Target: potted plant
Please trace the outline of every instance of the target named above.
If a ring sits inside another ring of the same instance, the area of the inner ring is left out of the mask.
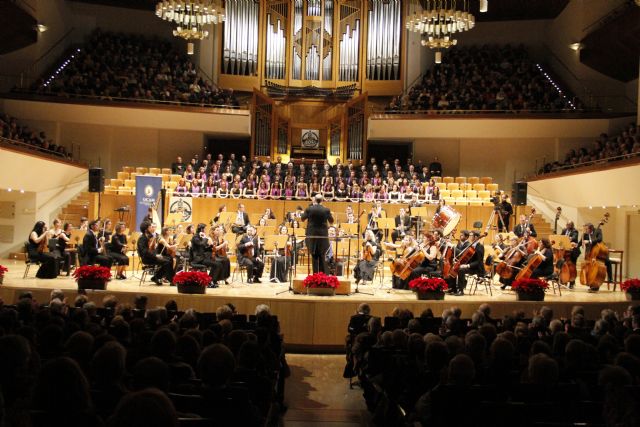
[[[426,278],[421,277],[413,279],[409,283],[409,288],[415,292],[418,300],[444,300],[444,291],[448,289],[448,286],[445,280],[441,278]]]
[[[0,266],[0,284],[3,284],[3,279],[6,272],[8,272],[8,269],[5,267],[1,265]]]
[[[173,282],[177,287],[179,293],[192,294],[205,294],[206,288],[211,282],[211,278],[207,273],[194,271],[184,272],[177,273],[174,277]]]
[[[541,279],[526,278],[517,280],[512,283],[512,288],[516,293],[518,301],[544,301],[545,290],[548,288],[548,283]]]
[[[303,281],[303,285],[307,290],[307,295],[327,296],[331,296],[335,295],[335,289],[339,286],[339,282],[336,276],[331,276],[320,272],[307,276]]]
[[[106,290],[106,284],[111,278],[111,273],[109,268],[100,266],[87,265],[85,266],[81,266],[74,271],[73,275],[78,285],[78,290],[89,289]]]
[[[622,291],[626,292],[626,297],[628,301],[635,300],[640,300],[640,279],[635,278],[633,279],[629,279],[623,282],[620,287]]]

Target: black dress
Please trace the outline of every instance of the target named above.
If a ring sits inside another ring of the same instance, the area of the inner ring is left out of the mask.
[[[28,248],[27,248],[29,259],[35,262],[40,262],[40,267],[36,274],[36,278],[47,279],[53,279],[57,277],[59,273],[59,262],[54,253],[48,252],[38,252],[38,244],[33,241],[31,237],[29,237]]]
[[[127,244],[127,238],[125,234],[113,234],[111,238],[111,244],[108,251],[109,255],[114,261],[115,264],[122,266],[129,266],[129,259],[125,253],[124,254]]]

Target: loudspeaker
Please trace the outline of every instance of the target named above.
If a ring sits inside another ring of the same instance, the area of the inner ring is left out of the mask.
[[[514,182],[512,186],[512,194],[511,198],[512,200],[512,204],[521,206],[526,205],[527,199],[527,182]]]
[[[104,191],[104,170],[101,168],[90,168],[89,171],[89,192],[97,192],[99,193]]]

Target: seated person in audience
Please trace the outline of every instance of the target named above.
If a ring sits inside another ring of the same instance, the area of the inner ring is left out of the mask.
[[[151,278],[152,282],[159,286],[162,286],[162,279],[167,280],[170,284],[173,280],[174,272],[173,262],[170,258],[156,253],[158,237],[156,233],[156,225],[147,221],[143,221],[140,226],[141,234],[137,243],[137,252],[140,259],[143,264],[149,266],[156,266],[156,270]]]
[[[176,161],[172,163],[171,170],[172,170],[172,174],[177,175],[183,175],[186,169],[181,157],[177,155]]]
[[[113,259],[109,256],[105,246],[100,243],[100,237],[98,236],[99,228],[99,220],[94,220],[88,223],[88,229],[83,239],[82,248],[83,256],[82,261],[83,265],[91,265],[98,264],[104,267],[111,267],[113,263]]]
[[[251,225],[246,225],[246,234],[243,236],[238,244],[239,263],[244,266],[246,266],[247,271],[248,283],[261,283],[260,279],[262,275],[264,267],[264,264],[261,257],[260,239],[256,236],[256,229]]]
[[[50,234],[44,221],[37,221],[29,235],[27,250],[29,260],[36,262],[40,262],[40,266],[36,275],[37,278],[48,279],[52,279],[57,277],[59,273],[59,261],[55,254],[49,251],[48,244]]]

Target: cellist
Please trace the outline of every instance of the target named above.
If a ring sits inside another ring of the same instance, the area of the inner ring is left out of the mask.
[[[506,277],[500,276],[501,289],[504,290],[506,287],[511,285],[517,273],[521,267],[524,259],[526,259],[527,253],[526,249],[521,245],[519,244],[519,240],[516,235],[511,235],[509,241],[510,247],[504,251],[503,261],[511,268],[511,277]],[[500,271],[499,267],[497,271]]]
[[[573,221],[568,221],[564,229],[562,229],[561,234],[569,237],[571,243],[570,260],[576,266],[577,260],[581,253],[579,242],[579,234],[574,225]],[[574,288],[575,284],[575,280],[569,282],[569,287],[570,289]],[[560,259],[558,267],[561,268],[565,261]]]
[[[411,230],[405,234],[405,235],[400,244],[388,243],[384,243],[386,247],[390,247],[402,250],[402,256],[398,257],[394,262],[394,264],[400,260],[405,260],[410,256],[416,252],[417,250],[421,250],[416,241]],[[403,279],[394,274],[392,277],[392,287],[395,289],[408,289],[408,283],[412,278]]]
[[[541,263],[533,270],[531,274],[531,278],[542,278],[550,276],[553,272],[553,253],[551,243],[548,238],[542,238],[540,241],[540,247],[534,252],[534,256],[540,256],[542,259]]]
[[[475,230],[469,232],[469,236],[467,250],[472,247],[474,248],[474,253],[470,260],[465,264],[461,265],[456,278],[450,282],[451,288],[451,293],[457,296],[462,296],[466,287],[467,281],[466,276],[472,274],[485,275],[484,262],[484,246],[480,240],[480,233]]]

